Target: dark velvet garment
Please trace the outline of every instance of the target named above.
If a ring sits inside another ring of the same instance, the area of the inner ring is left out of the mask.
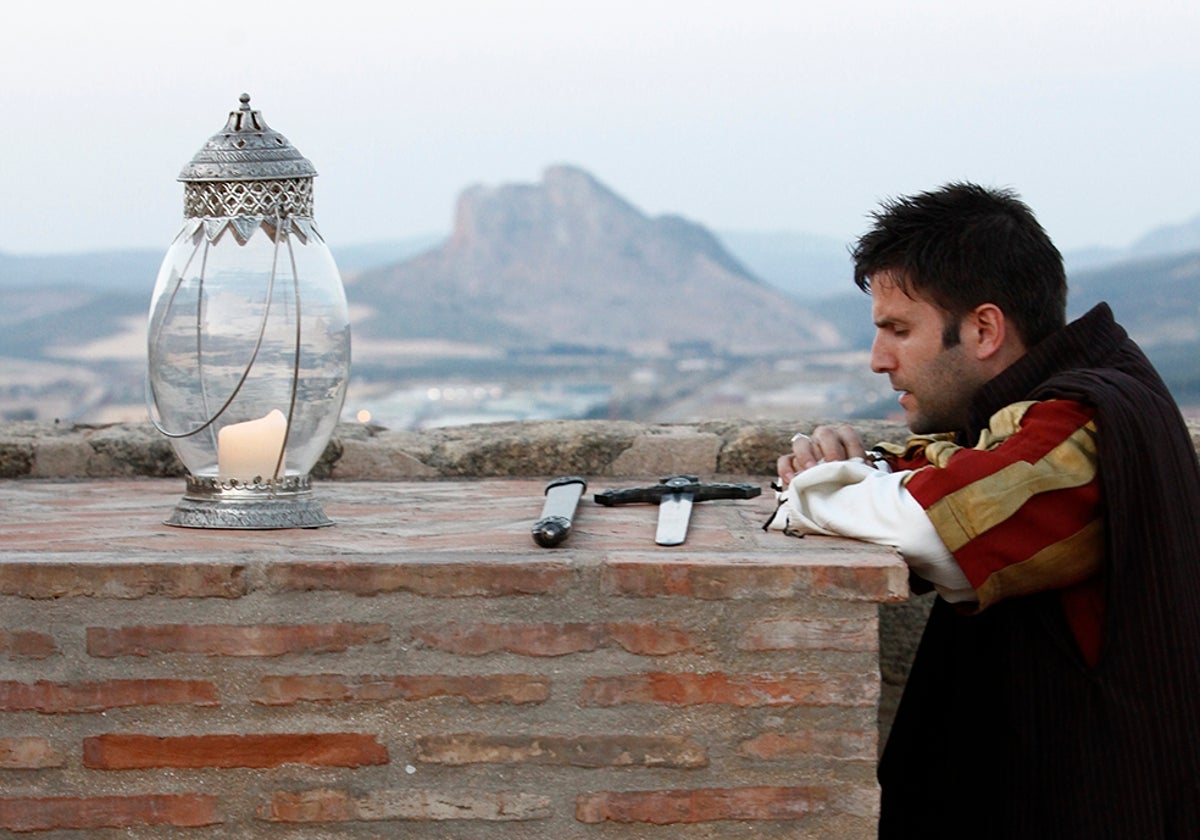
[[[1106,540],[1106,606],[1100,660],[1090,669],[1077,649],[1055,592],[1003,601],[975,615],[965,615],[938,598],[930,615],[879,769],[883,798],[880,838],[1018,838],[1022,840],[1200,838],[1200,467],[1186,426],[1170,393],[1141,351],[1102,304],[1045,341],[981,389],[972,406],[971,426],[959,441],[972,446],[994,412],[1017,400],[1070,398],[1096,407]]]

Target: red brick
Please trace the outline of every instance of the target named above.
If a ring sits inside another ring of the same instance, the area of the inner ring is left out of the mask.
[[[268,584],[278,591],[346,591],[361,595],[406,591],[429,597],[451,597],[553,594],[564,591],[571,583],[574,572],[563,564],[503,562],[498,558],[489,558],[489,562],[366,563],[324,562],[293,562],[268,566]]]
[[[746,563],[680,562],[671,565],[643,560],[615,560],[606,565],[602,578],[604,591],[613,594],[638,597],[680,596],[703,600],[791,598],[801,594],[816,595],[844,600],[880,602],[904,600],[908,597],[907,575],[901,562],[864,563],[860,566],[800,565],[794,562],[763,562],[748,557]]]
[[[881,602],[894,602],[907,600],[909,593],[907,568],[902,565],[888,567],[883,570],[868,566],[821,566],[814,569],[810,584],[813,592],[824,596],[843,600]]]
[[[299,792],[277,791],[267,805],[260,809],[259,818],[274,822],[289,823],[371,821],[410,821],[429,822],[446,820],[504,822],[538,820],[552,816],[549,797],[521,792],[509,792],[418,790],[385,790],[356,795],[344,790],[319,789]]]
[[[46,599],[66,597],[90,597],[132,599],[155,595],[171,598],[213,597],[224,598],[240,598],[247,590],[243,566],[218,563],[145,563],[141,562],[35,563],[5,562],[4,575],[0,577],[0,595],[10,595],[34,599]]]
[[[166,737],[136,734],[111,734],[85,738],[84,743],[84,766],[92,769],[117,770],[166,767],[189,768],[269,768],[289,764],[316,766],[352,767],[386,764],[389,760],[387,750],[374,735],[351,733],[307,733],[301,734],[212,735]]]
[[[710,704],[722,704],[740,707],[763,706],[824,706],[828,705],[857,706],[873,705],[878,699],[878,679],[872,675],[813,673],[737,674],[713,672],[709,673],[651,673],[589,678],[582,689],[580,703],[585,706],[613,706],[625,704],[657,704],[683,706]]]
[[[747,758],[770,761],[819,756],[843,759],[859,759],[873,761],[877,755],[877,731],[871,730],[845,731],[841,730],[827,731],[818,730],[781,733],[765,733],[742,743],[738,753]]]
[[[620,622],[605,624],[606,632],[613,642],[628,652],[640,655],[657,656],[688,652],[701,653],[711,651],[714,646],[710,640],[696,636],[690,631],[677,625],[648,622]]]
[[[876,616],[868,618],[798,618],[768,619],[753,623],[746,629],[738,643],[738,649],[748,651],[783,650],[805,650],[876,651],[878,646],[878,620]]]
[[[481,733],[460,733],[420,737],[417,742],[417,760],[424,762],[456,766],[480,763],[502,763],[571,766],[592,768],[633,766],[652,767],[694,768],[707,766],[708,760],[703,746],[684,736],[647,736],[625,735],[593,736],[494,736]]]
[[[9,769],[38,769],[63,766],[64,759],[61,753],[54,749],[47,738],[35,736],[28,737],[0,737],[0,768]]]
[[[92,627],[87,629],[87,648],[90,655],[98,657],[147,656],[156,653],[195,653],[214,656],[249,657],[267,657],[295,653],[314,654],[345,651],[352,646],[385,641],[391,636],[387,625],[342,623],[322,625],[164,625],[105,628]]]
[[[546,623],[525,624],[455,623],[414,630],[414,637],[429,647],[446,652],[464,655],[483,655],[498,652],[507,652],[525,656],[548,657],[591,651],[615,645],[631,653],[657,656],[711,648],[679,627],[652,622],[585,623]]]
[[[617,822],[622,823],[648,823],[658,825],[708,822],[722,820],[798,820],[824,808],[829,799],[828,790],[813,786],[793,787],[757,786],[752,787],[638,791],[605,791],[580,794],[576,800],[576,819],[585,823]]]
[[[0,827],[16,832],[129,828],[144,825],[152,826],[199,827],[222,823],[218,815],[216,797],[198,794],[160,795],[149,794],[136,796],[111,796],[84,798],[59,797],[47,798],[14,798],[0,799]]]
[[[43,713],[92,713],[120,707],[155,705],[219,706],[215,687],[212,682],[197,680],[161,679],[128,679],[91,682],[65,683],[42,681],[27,683],[15,681],[0,681],[0,711],[35,711]]]
[[[605,590],[614,594],[642,597],[677,596],[706,600],[718,600],[740,598],[790,598],[806,589],[807,571],[787,564],[732,566],[727,564],[699,563],[682,561],[672,565],[634,560],[610,562],[604,570],[603,585]]]
[[[416,701],[445,697],[463,699],[473,703],[505,703],[520,704],[544,702],[549,697],[550,681],[546,678],[520,674],[474,675],[443,675],[349,676],[330,674],[270,676],[260,680],[259,691],[252,701],[263,705],[276,706],[308,701],[336,701],[375,702],[395,700]]]
[[[60,652],[52,635],[33,631],[18,631],[0,630],[0,655],[7,655],[9,659],[23,658],[34,659],[43,659]]]
[[[276,791],[268,804],[259,809],[259,818],[275,822],[300,823],[352,821],[358,819],[356,799],[347,791],[332,789],[317,789],[302,791]]]

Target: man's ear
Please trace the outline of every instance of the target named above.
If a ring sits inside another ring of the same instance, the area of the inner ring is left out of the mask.
[[[978,306],[967,315],[963,327],[963,337],[969,344],[976,358],[981,361],[987,361],[1006,354],[1011,348],[1006,345],[1015,337],[1002,309],[991,303],[985,303]]]

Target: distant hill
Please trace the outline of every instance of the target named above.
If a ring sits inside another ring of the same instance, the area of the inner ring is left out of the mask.
[[[32,360],[56,357],[62,348],[77,347],[126,331],[131,321],[142,323],[146,320],[151,292],[107,291],[90,286],[72,285],[53,285],[0,290],[0,357]]]
[[[1064,255],[1069,271],[1083,271],[1145,260],[1174,256],[1200,251],[1200,214],[1190,220],[1179,224],[1160,226],[1141,236],[1128,247],[1120,248],[1095,248],[1071,252]]]
[[[1118,319],[1139,343],[1149,346],[1200,340],[1200,248],[1194,252],[1150,259],[1134,260],[1102,268],[1074,273],[1069,277],[1070,289],[1069,310],[1072,315],[1080,314],[1097,302],[1109,301]]]
[[[1143,348],[1168,385],[1178,402],[1200,406],[1200,249],[1191,252],[1165,257],[1136,260],[1072,275],[1069,308],[1072,315],[1081,313],[1099,301],[1108,301],[1117,319]]]
[[[853,266],[849,253],[849,243],[829,237],[793,232],[720,231],[717,236],[727,249],[757,277],[805,302],[810,303],[844,293],[852,287]]]
[[[446,338],[518,348],[564,345],[627,350],[689,343],[706,345],[717,351],[746,355],[820,349],[840,345],[841,338],[829,323],[788,295],[756,278],[704,228],[677,216],[648,217],[581,169],[559,165],[546,170],[541,183],[469,188],[458,199],[453,233],[443,245],[396,265],[362,273],[347,288],[351,304],[370,310],[355,327],[359,334],[375,337]]]
[[[0,357],[35,359],[61,356],[64,348],[77,347],[126,332],[132,323],[146,319],[159,267],[167,247],[160,251],[144,250],[109,251],[56,255],[0,255]],[[427,235],[385,243],[368,243],[339,249],[335,257],[344,276],[351,277],[363,268],[398,262],[437,243],[443,238]]]
[[[33,287],[90,287],[100,290],[144,293],[148,304],[160,266],[169,243],[165,242],[161,250],[138,249],[43,255],[17,255],[0,253],[0,290]],[[427,234],[390,241],[342,245],[333,250],[340,272],[349,275],[370,268],[393,264],[408,258],[439,243],[445,237]]]
[[[0,253],[0,292],[15,288],[63,287],[86,288],[98,291],[143,292],[148,303],[168,243],[164,243],[163,250],[121,250],[48,255],[16,255]]]
[[[346,245],[338,244],[331,244],[331,249],[339,270],[345,278],[350,279],[363,271],[396,264],[438,245],[446,239],[445,235],[425,234],[394,240]]]

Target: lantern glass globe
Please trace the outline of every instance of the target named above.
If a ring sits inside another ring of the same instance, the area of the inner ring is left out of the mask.
[[[203,225],[185,224],[162,261],[150,309],[149,378],[158,420],[183,464],[193,476],[218,476],[220,431],[227,426],[255,421],[276,410],[288,419],[286,451],[278,470],[260,476],[264,479],[309,473],[320,457],[338,421],[346,391],[350,361],[350,330],[343,286],[331,253],[317,236],[284,235],[277,243],[265,230],[255,230],[244,244],[228,228],[210,243]],[[256,475],[227,476],[250,482]]]

